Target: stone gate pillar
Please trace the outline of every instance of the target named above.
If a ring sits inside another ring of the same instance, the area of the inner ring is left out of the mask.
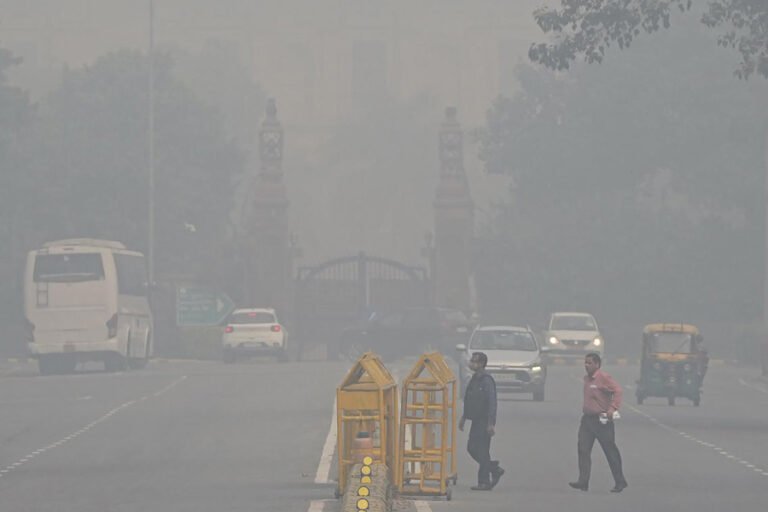
[[[470,289],[471,269],[471,245],[474,234],[474,207],[464,167],[463,154],[463,133],[457,120],[455,107],[448,107],[446,111],[446,117],[441,126],[438,141],[438,152],[440,167],[439,180],[433,205],[435,217],[434,224],[434,263],[431,269],[434,289],[434,299],[437,306],[457,308],[469,313],[473,307]]]
[[[274,99],[269,99],[266,108],[266,117],[259,132],[259,146],[260,168],[256,179],[250,207],[250,220],[248,228],[246,266],[247,292],[249,305],[259,307],[275,307],[280,315],[287,318],[292,314],[291,296],[292,247],[287,220],[287,211],[289,203],[283,177],[282,162],[283,158],[284,136],[281,124],[277,118],[277,109]]]

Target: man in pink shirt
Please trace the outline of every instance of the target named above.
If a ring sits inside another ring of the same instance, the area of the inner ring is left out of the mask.
[[[607,373],[601,370],[601,359],[598,353],[590,353],[585,356],[585,366],[586,374],[584,378],[583,395],[583,413],[578,433],[578,455],[579,479],[575,482],[568,483],[573,488],[587,492],[591,470],[591,453],[596,438],[604,452],[616,484],[610,492],[619,493],[628,486],[627,482],[623,474],[621,456],[615,441],[614,416],[621,404],[622,390],[616,381]]]

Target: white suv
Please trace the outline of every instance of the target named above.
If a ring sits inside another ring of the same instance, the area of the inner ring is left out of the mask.
[[[469,362],[472,353],[477,351],[485,353],[488,359],[486,369],[494,378],[498,392],[531,393],[534,401],[544,401],[547,370],[546,366],[542,360],[539,346],[533,333],[528,327],[508,326],[481,326],[474,330],[468,343],[455,345],[461,355],[459,363],[459,380],[461,384],[462,395],[472,375]]]
[[[222,336],[222,352],[224,362],[233,363],[239,356],[258,355],[275,355],[279,361],[287,360],[287,335],[285,329],[280,323],[274,309],[270,308],[235,309],[230,316]]]
[[[551,314],[547,330],[545,334],[545,343],[542,349],[547,354],[553,356],[576,357],[582,357],[591,352],[596,352],[602,356],[604,349],[604,340],[600,332],[594,316],[588,313],[574,312],[556,312]]]

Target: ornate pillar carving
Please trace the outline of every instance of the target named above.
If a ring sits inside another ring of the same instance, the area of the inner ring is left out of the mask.
[[[291,279],[294,242],[290,239],[287,218],[287,211],[289,203],[283,177],[282,167],[284,143],[284,131],[277,117],[277,110],[275,100],[269,98],[266,109],[266,116],[259,132],[259,147],[260,167],[256,179],[250,207],[250,219],[248,233],[248,299],[253,306],[275,307],[282,316],[290,316],[292,308],[290,303],[291,293]]]
[[[435,217],[434,232],[434,264],[431,269],[434,289],[435,305],[456,308],[469,312],[473,307],[470,290],[471,270],[471,245],[474,235],[474,207],[464,167],[463,148],[463,132],[457,120],[455,107],[449,107],[440,129],[438,141],[438,154],[440,165],[439,180],[433,205]]]

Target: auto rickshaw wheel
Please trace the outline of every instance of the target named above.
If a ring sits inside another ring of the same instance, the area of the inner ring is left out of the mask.
[[[637,403],[638,405],[642,405],[645,397],[641,394],[637,394],[636,397]]]

